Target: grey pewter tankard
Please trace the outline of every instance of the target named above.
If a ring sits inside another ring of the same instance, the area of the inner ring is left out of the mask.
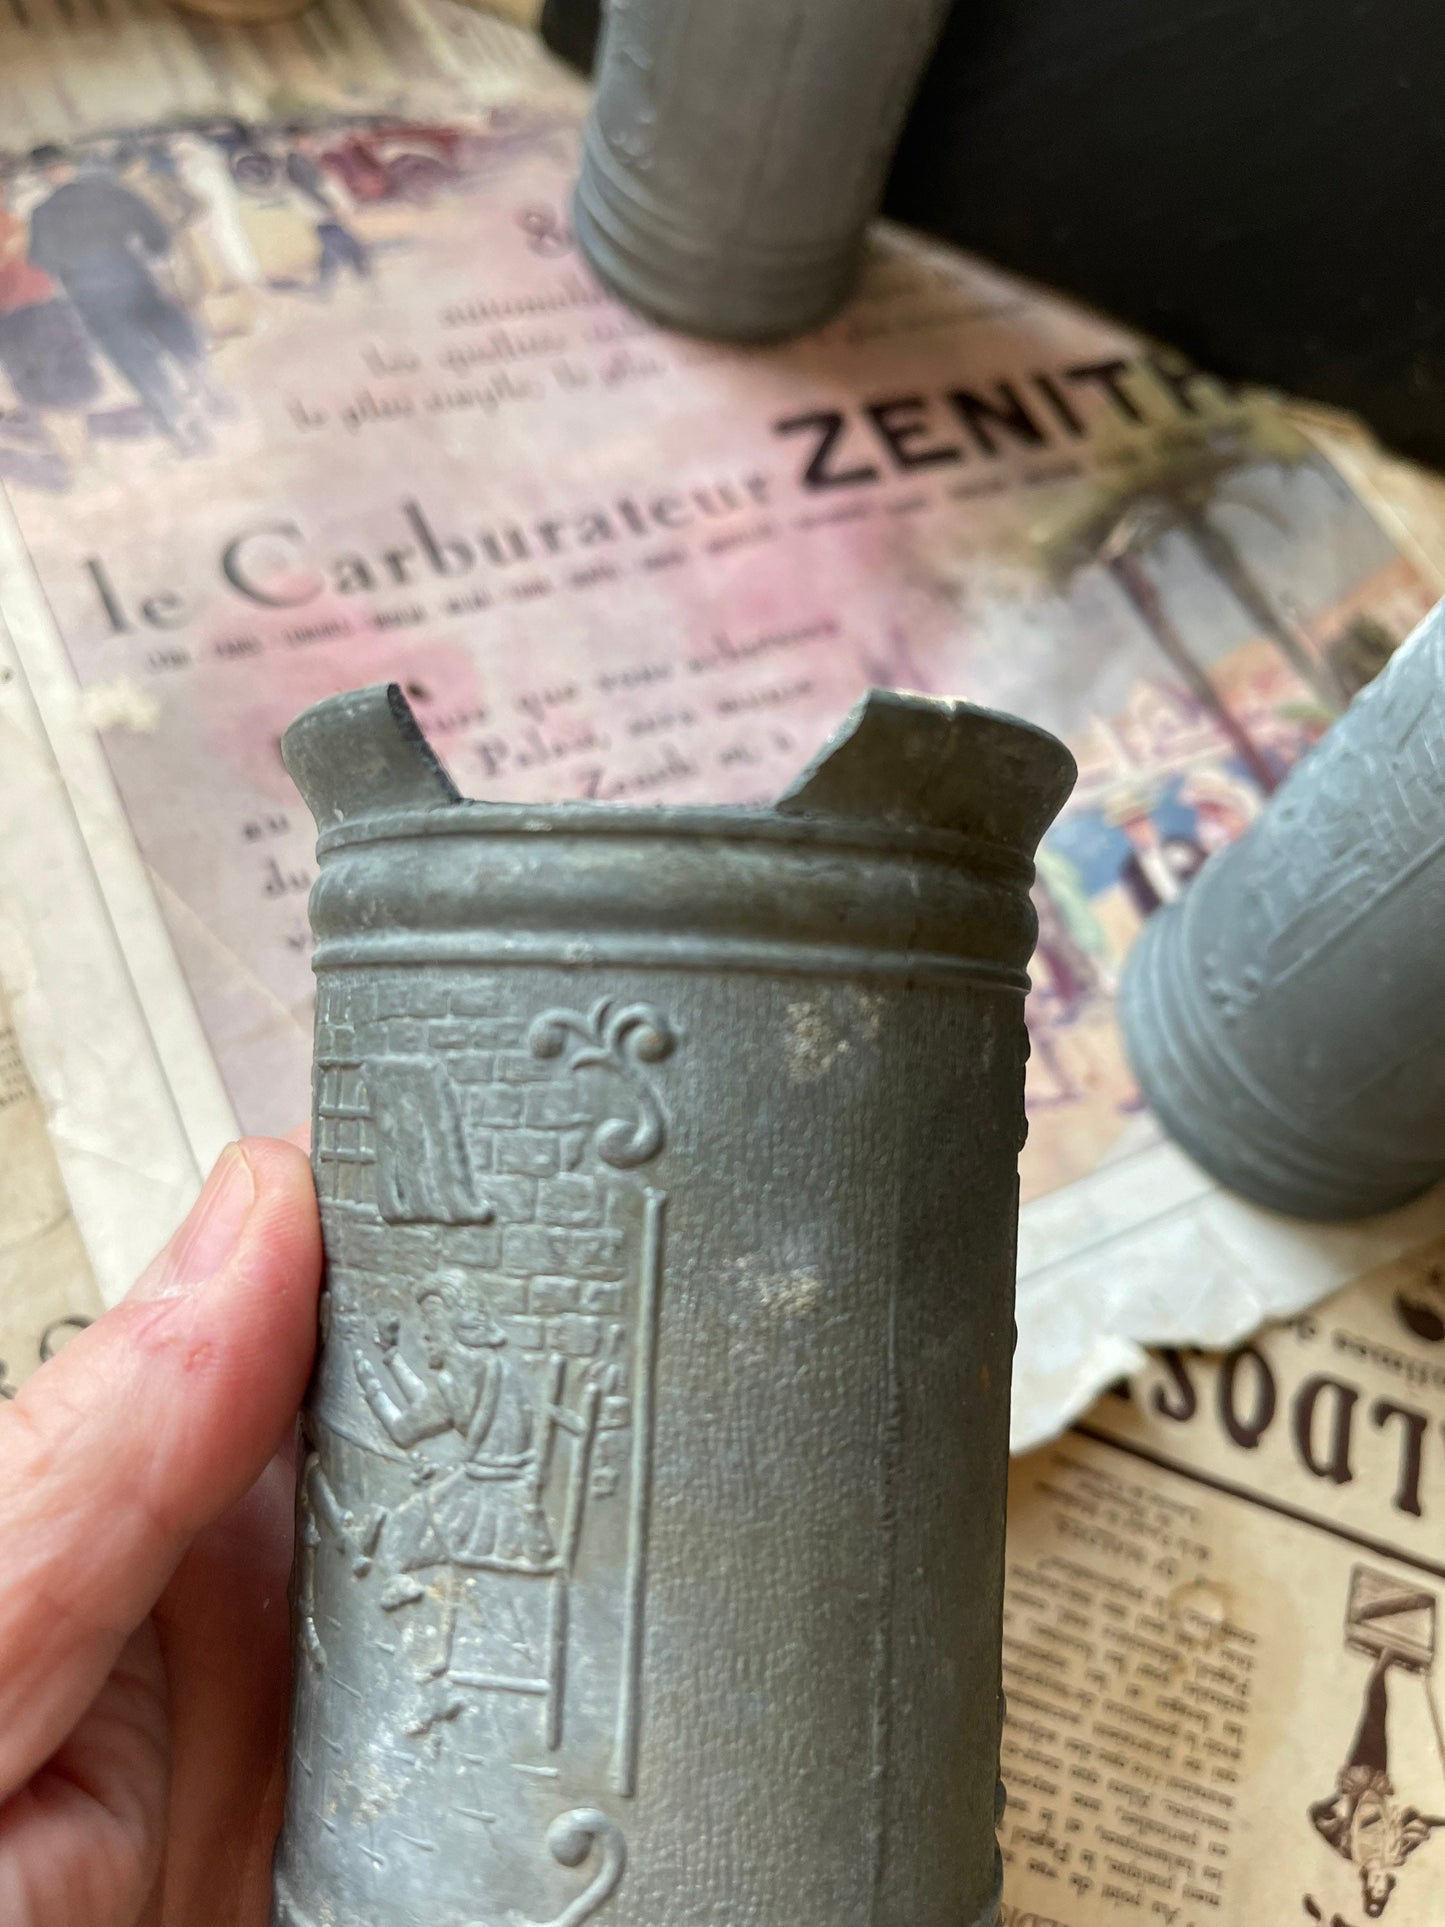
[[[698,332],[745,339],[784,336],[821,322],[848,294],[859,267],[866,224],[877,210],[889,162],[929,52],[947,14],[945,0],[612,0],[606,13],[573,213],[578,239],[589,262],[624,298],[668,324]]]
[[[1171,1135],[1220,1182],[1259,1204],[1308,1219],[1346,1219],[1400,1205],[1445,1175],[1445,605],[1440,605],[1288,778],[1241,840],[1206,863],[1179,904],[1156,915],[1132,950],[1120,993],[1125,1042],[1142,1090]]]
[[[875,692],[771,809],[496,805],[460,799],[394,687],[346,694],[306,712],[286,734],[285,759],[319,823],[313,1152],[328,1257],[318,1366],[305,1411],[294,1602],[296,1689],[287,1810],[276,1862],[275,1927],[786,1927],[990,1927],[997,1915],[995,1824],[1003,1520],[1032,850],[1074,780],[1070,755],[1042,731],[968,706]]]

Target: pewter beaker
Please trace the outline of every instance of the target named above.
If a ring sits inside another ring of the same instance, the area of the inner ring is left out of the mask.
[[[323,702],[287,732],[286,761],[320,824],[313,1152],[328,1256],[321,1354],[306,1409],[295,1586],[296,1696],[287,1814],[277,1857],[276,1927],[574,1927],[601,1914],[622,1927],[949,1927],[994,1922],[1002,1552],[1032,849],[1074,776],[1068,752],[1039,730],[962,705],[873,693],[811,770],[770,810],[496,805],[460,800],[394,688]]]
[[[1121,991],[1121,1016],[1130,1058],[1145,1095],[1172,1136],[1218,1181],[1261,1205],[1309,1219],[1346,1219],[1398,1206],[1445,1175],[1445,1003],[1441,954],[1445,928],[1445,605],[1440,605],[1295,770],[1236,844],[1209,859],[1179,904],[1155,916],[1131,952]]]
[[[821,321],[845,298],[857,273],[866,225],[878,208],[889,162],[922,70],[948,9],[942,0],[676,0],[613,0],[606,11],[573,221],[587,259],[623,297],[666,323],[697,332],[741,339],[792,334]]]

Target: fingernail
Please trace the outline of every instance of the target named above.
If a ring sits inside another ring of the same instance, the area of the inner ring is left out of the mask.
[[[158,1283],[146,1296],[167,1296],[193,1289],[215,1275],[226,1263],[239,1239],[255,1198],[255,1185],[250,1166],[239,1144],[228,1146],[215,1165],[199,1198],[162,1258]]]

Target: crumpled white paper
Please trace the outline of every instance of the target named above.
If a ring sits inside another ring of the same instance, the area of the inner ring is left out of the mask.
[[[1386,1216],[1338,1226],[1309,1226],[1257,1208],[1222,1191],[1174,1145],[1160,1145],[1138,1161],[1134,1181],[1150,1188],[1157,1211],[1138,1231],[1093,1249],[1073,1191],[1063,1191],[1027,1206],[1021,1218],[1011,1449],[1023,1453],[1058,1434],[1111,1384],[1141,1368],[1146,1346],[1229,1348],[1268,1322],[1290,1318],[1374,1267],[1445,1233],[1445,1186]]]

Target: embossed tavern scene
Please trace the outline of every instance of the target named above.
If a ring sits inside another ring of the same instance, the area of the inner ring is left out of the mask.
[[[491,1828],[520,1824],[516,1814],[480,1812],[466,1794],[478,1755],[513,1763],[519,1810],[531,1816],[575,1784],[631,1794],[637,1767],[640,1615],[650,1470],[652,1356],[666,1196],[643,1175],[663,1144],[663,1116],[648,1073],[676,1044],[665,1019],[645,1005],[525,1012],[505,979],[470,973],[441,979],[380,972],[328,982],[318,1018],[315,1162],[332,1263],[324,1306],[328,1362],[310,1412],[302,1480],[300,1610],[316,1699],[328,1691],[384,1698],[392,1711],[384,1778],[413,1773],[430,1754],[445,1762],[431,1790],[473,1830],[477,1863],[485,1866]],[[344,1803],[353,1820],[364,1819],[367,1795],[354,1767],[301,1730],[297,1799]],[[328,1674],[327,1629],[365,1600],[376,1626],[349,1678]],[[337,1485],[372,1501],[360,1516],[340,1504]],[[410,1846],[421,1856],[437,1847],[420,1832]]]

